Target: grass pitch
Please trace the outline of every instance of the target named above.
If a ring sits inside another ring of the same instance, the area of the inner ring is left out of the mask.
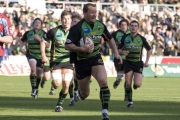
[[[101,103],[99,99],[99,88],[95,79],[91,84],[91,94],[86,100],[77,102],[74,107],[69,107],[69,94],[63,105],[64,111],[60,113],[54,112],[54,109],[57,102],[58,96],[60,89],[55,90],[56,95],[52,96],[49,95],[50,81],[46,82],[45,89],[39,88],[39,95],[38,99],[33,99],[30,95],[31,89],[30,84],[29,77],[14,77],[0,76],[0,120],[101,120]],[[124,96],[124,92],[123,87],[124,82],[123,80],[117,89],[113,89],[112,85],[115,79],[116,78],[108,78],[109,87],[111,91],[111,99],[109,107],[109,112],[110,120],[180,120],[180,78],[143,78],[143,83],[140,89],[133,90],[133,96],[134,108],[130,109],[126,108],[127,102],[123,102]]]

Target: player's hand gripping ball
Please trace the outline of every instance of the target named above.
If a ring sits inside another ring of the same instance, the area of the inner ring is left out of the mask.
[[[80,40],[80,47],[83,47],[85,43],[86,44],[90,46],[94,44],[92,39],[88,36],[83,36]]]

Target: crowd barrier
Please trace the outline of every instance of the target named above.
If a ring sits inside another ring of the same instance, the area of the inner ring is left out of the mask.
[[[154,57],[154,56],[150,58],[149,63],[149,67],[145,68],[144,69],[143,73],[144,77],[179,77],[180,75],[180,57]],[[30,74],[30,70],[28,62],[25,56],[9,56],[9,59],[5,61],[3,61],[2,66],[0,70],[0,75],[11,76],[26,76]],[[115,77],[116,75],[116,71],[114,65],[114,63],[108,59],[104,57],[105,66],[107,73],[108,77]],[[143,61],[145,61],[145,57],[143,57]]]

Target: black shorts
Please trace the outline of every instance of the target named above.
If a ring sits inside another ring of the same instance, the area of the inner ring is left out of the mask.
[[[123,71],[124,69],[124,61],[123,59],[123,64],[119,64],[120,60],[115,58],[114,59],[114,64],[116,71]]]
[[[46,64],[44,64],[44,70],[43,68],[44,72],[55,70],[64,68],[68,69],[72,69],[73,71],[74,68],[72,64],[69,63],[71,62],[62,62],[64,63],[56,62],[51,62],[49,66],[46,62]]]
[[[43,68],[43,63],[41,59],[38,59],[30,55],[26,56],[28,60],[28,63],[30,59],[35,59],[37,63],[36,66],[37,67]]]
[[[75,68],[76,76],[78,80],[81,80],[88,76],[91,76],[91,71],[93,66],[102,65],[104,65],[104,63],[101,56],[98,56],[98,57],[87,59],[89,60],[84,60],[76,61],[75,64]]]
[[[140,73],[142,74],[144,65],[143,61],[134,62],[130,61],[126,61],[128,60],[124,61],[124,73],[127,73],[132,70],[133,72]]]

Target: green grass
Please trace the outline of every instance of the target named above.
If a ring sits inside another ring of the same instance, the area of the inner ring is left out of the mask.
[[[99,98],[99,88],[95,79],[91,84],[91,91],[90,95],[86,100],[77,102],[74,107],[69,107],[69,95],[63,105],[64,111],[60,113],[54,112],[54,110],[57,100],[60,89],[59,87],[56,91],[56,95],[52,96],[49,95],[50,81],[47,82],[44,89],[40,88],[39,95],[39,99],[33,99],[30,95],[31,90],[30,83],[28,77],[12,77],[0,76],[0,120],[101,120],[101,104]],[[133,90],[133,94],[134,108],[128,110],[126,107],[127,102],[123,102],[124,96],[124,92],[123,88],[124,80],[117,89],[113,89],[112,85],[115,78],[108,78],[109,86],[111,90],[111,99],[109,108],[109,112],[110,120],[180,120],[180,78],[143,78],[143,84],[140,89]]]

